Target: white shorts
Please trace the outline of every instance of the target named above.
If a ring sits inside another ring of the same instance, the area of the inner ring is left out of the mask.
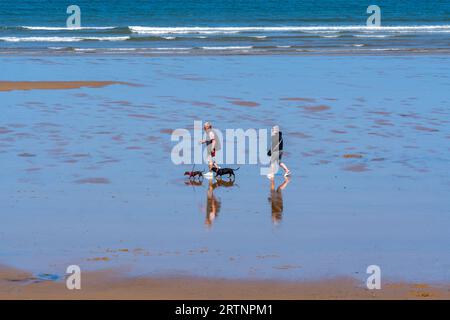
[[[214,163],[215,162],[215,158],[211,156],[213,155],[209,154],[208,153],[207,158],[208,163],[213,162]]]

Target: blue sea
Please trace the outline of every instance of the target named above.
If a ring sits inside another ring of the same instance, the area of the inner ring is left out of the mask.
[[[0,54],[14,54],[47,51],[53,53],[73,52],[78,53],[130,53],[155,55],[176,54],[288,54],[397,53],[407,52],[444,53],[450,50],[450,2],[445,0],[426,1],[382,0],[376,2],[351,0],[302,1],[296,0],[279,1],[269,0],[240,1],[236,0],[183,1],[177,0],[118,1],[80,0],[75,2],[29,0],[13,2],[0,1]],[[66,12],[67,6],[77,4],[81,10],[80,27],[67,29],[66,20],[69,16]],[[368,27],[365,22],[370,15],[366,11],[369,5],[377,4],[381,11],[381,27]]]

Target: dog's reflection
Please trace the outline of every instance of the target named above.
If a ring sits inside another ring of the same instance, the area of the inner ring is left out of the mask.
[[[189,179],[190,180],[186,180],[184,183],[189,186],[202,186],[203,180],[199,180]]]
[[[277,225],[281,222],[283,214],[283,201],[282,192],[287,186],[290,180],[286,177],[283,183],[277,188],[275,188],[275,178],[271,178],[270,195],[268,199],[271,204],[272,220],[273,225]]]

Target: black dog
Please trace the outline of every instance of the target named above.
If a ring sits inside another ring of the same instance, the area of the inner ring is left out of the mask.
[[[239,167],[235,169],[227,168],[223,168],[219,169],[213,166],[212,171],[216,173],[216,178],[219,177],[222,179],[222,176],[227,174],[230,179],[232,176],[234,181],[235,175],[234,171],[236,171],[240,168]]]

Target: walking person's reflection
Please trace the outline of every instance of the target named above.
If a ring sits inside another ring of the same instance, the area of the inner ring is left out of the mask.
[[[283,203],[282,190],[284,190],[290,181],[288,177],[285,177],[284,182],[277,188],[275,188],[275,179],[273,178],[270,179],[271,181],[269,201],[271,203],[272,219],[273,224],[276,225],[280,223],[282,219],[283,209]]]
[[[217,183],[213,183],[211,178],[209,181],[207,193],[206,217],[205,224],[209,227],[211,227],[215,219],[219,213],[221,205],[221,202],[216,198],[214,194],[214,190],[217,186]]]

